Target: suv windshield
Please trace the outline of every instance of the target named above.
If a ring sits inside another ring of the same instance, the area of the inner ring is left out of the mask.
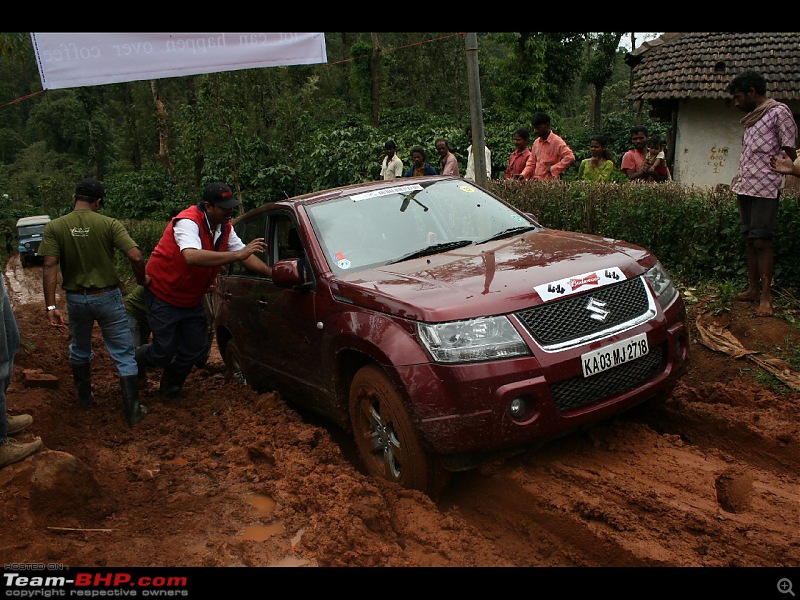
[[[18,228],[18,233],[20,237],[28,237],[35,234],[40,234],[44,231],[45,225],[43,224],[33,225],[23,226]]]
[[[307,211],[329,265],[334,272],[339,273],[408,260],[531,230],[539,226],[494,197],[462,180],[444,180],[396,186],[310,204]]]

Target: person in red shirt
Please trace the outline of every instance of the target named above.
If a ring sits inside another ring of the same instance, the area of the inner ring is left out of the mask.
[[[531,152],[529,148],[530,142],[530,131],[526,128],[519,128],[513,134],[512,138],[515,149],[510,155],[504,177],[506,179],[512,179],[517,178],[516,176],[521,174],[524,169]]]
[[[550,117],[545,113],[535,113],[532,118],[532,122],[537,138],[534,142],[523,172],[516,179],[550,180],[559,179],[561,174],[575,161],[575,155],[564,140],[551,130]]]

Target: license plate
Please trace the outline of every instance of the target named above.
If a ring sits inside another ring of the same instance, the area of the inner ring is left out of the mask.
[[[581,357],[581,364],[584,377],[589,377],[601,373],[618,366],[637,359],[648,354],[649,350],[646,334],[640,334],[631,338],[585,353]]]

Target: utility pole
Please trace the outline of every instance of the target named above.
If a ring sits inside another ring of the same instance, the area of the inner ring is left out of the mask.
[[[486,172],[485,145],[478,63],[477,33],[466,33],[465,39],[470,106],[472,138],[472,153],[475,171],[475,181],[479,186],[488,187]]]

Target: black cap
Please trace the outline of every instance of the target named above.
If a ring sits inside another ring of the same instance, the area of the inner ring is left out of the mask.
[[[206,186],[203,195],[203,200],[225,209],[233,208],[238,206],[241,202],[234,196],[230,187],[222,182],[212,182]]]
[[[104,197],[104,190],[102,185],[94,179],[90,178],[85,178],[76,185],[75,196],[79,199],[92,202],[96,200]]]

